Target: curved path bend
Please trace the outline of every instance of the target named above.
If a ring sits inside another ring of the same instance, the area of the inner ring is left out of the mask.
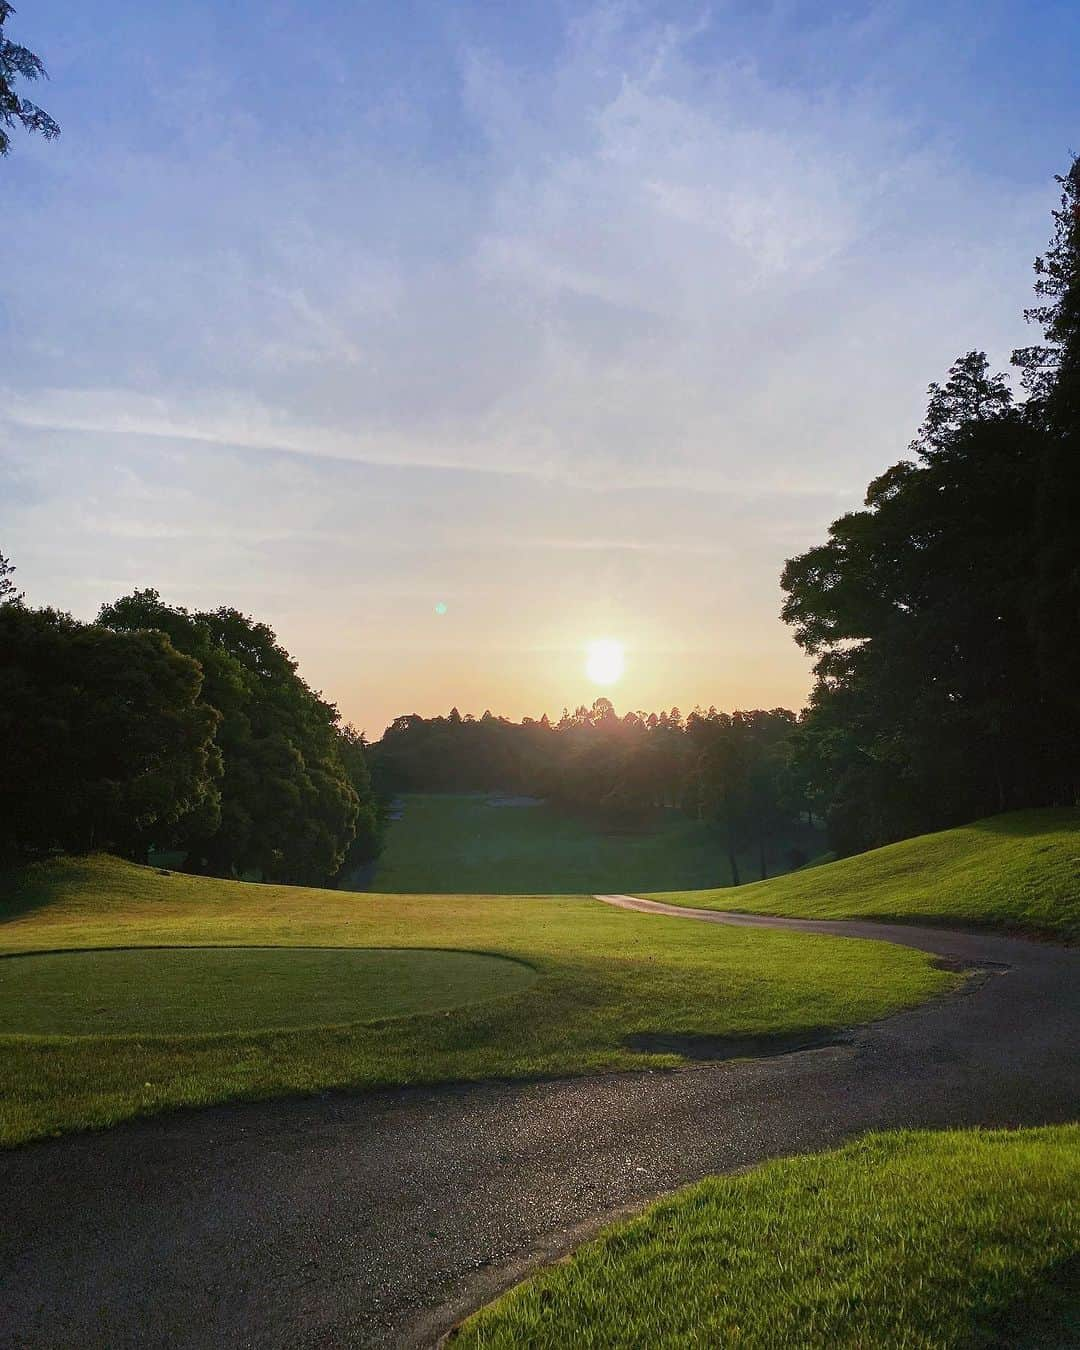
[[[607,903],[704,922],[777,927],[902,943],[987,972],[969,983],[969,991],[855,1030],[844,1044],[772,1058],[556,1081],[413,1088],[189,1111],[0,1153],[0,1345],[14,1347],[141,1347],[314,1347],[430,1345],[457,1319],[536,1265],[569,1249],[601,1223],[683,1183],[781,1154],[827,1146],[874,1127],[1039,1124],[1080,1115],[1080,951],[1006,937],[894,925],[763,918],[658,905],[624,896],[602,896]]]

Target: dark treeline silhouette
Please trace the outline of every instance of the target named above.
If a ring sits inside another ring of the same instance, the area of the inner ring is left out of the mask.
[[[610,701],[602,698],[551,723],[547,716],[515,722],[486,712],[479,718],[461,716],[456,707],[445,717],[400,716],[371,750],[373,773],[381,791],[496,791],[542,797],[571,812],[614,826],[639,826],[662,808],[679,808],[722,829],[736,882],[740,876],[735,854],[754,849],[763,876],[768,842],[806,808],[791,768],[795,714],[785,709],[725,713],[695,710],[684,719],[679,710],[618,715]]]
[[[9,563],[0,560],[0,853],[17,858],[98,848],[145,860],[150,849],[179,853],[188,870],[310,884],[322,883],[376,856],[380,841],[380,818],[369,777],[362,736],[339,721],[338,711],[309,688],[269,627],[228,608],[199,613],[165,605],[152,589],[135,593],[103,608],[96,623],[85,624],[53,609],[30,610],[15,591]]]
[[[911,446],[912,458],[895,465],[869,485],[864,507],[834,522],[827,542],[788,562],[782,577],[787,599],[783,613],[802,646],[817,657],[815,686],[796,738],[795,769],[815,805],[826,817],[834,847],[845,853],[1007,809],[1076,802],[1080,793],[1080,160],[1064,178],[1050,248],[1035,264],[1040,304],[1025,315],[1043,328],[1044,343],[1013,353],[1028,397],[1018,404],[1002,376],[991,373],[984,353],[971,352],[956,361],[943,385],[931,385],[927,417]]]

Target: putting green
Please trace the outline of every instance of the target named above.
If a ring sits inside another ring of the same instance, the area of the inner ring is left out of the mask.
[[[523,990],[537,978],[533,969],[521,962],[479,953],[423,949],[243,947],[218,948],[181,947],[55,952],[0,958],[0,1034],[83,1036],[118,1035],[184,1035],[365,1022],[442,1011]]]

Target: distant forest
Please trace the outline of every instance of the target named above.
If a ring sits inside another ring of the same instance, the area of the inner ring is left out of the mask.
[[[660,808],[677,808],[716,824],[723,832],[734,879],[740,879],[736,854],[755,849],[764,875],[767,846],[807,805],[792,772],[792,737],[797,721],[795,713],[782,709],[728,713],[695,710],[684,720],[679,710],[618,715],[609,699],[601,698],[553,723],[545,716],[516,723],[486,712],[478,719],[452,710],[446,717],[398,717],[371,752],[373,774],[380,791],[499,791],[543,797],[568,810],[616,827],[643,824]]]
[[[101,847],[144,860],[151,848],[172,851],[192,870],[304,883],[325,882],[377,855],[383,825],[380,798],[401,790],[497,789],[547,797],[564,807],[626,825],[666,806],[715,822],[733,852],[760,845],[801,811],[825,821],[833,849],[844,854],[1004,810],[1080,801],[1080,159],[1064,175],[1049,248],[1035,263],[1037,304],[1025,313],[1043,340],[1012,354],[1026,396],[1019,402],[982,352],[970,351],[935,385],[909,455],[870,483],[863,508],[833,522],[825,542],[785,564],[783,617],[816,664],[810,704],[799,716],[786,710],[617,715],[607,699],[550,721],[401,716],[371,749],[303,679],[269,627],[231,608],[191,613],[144,589],[103,608],[94,624],[23,604],[6,559],[0,561],[0,856],[22,858]]]

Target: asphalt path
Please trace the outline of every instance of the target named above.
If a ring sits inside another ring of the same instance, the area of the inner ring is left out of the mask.
[[[973,972],[963,992],[850,1032],[839,1044],[766,1058],[700,1063],[679,1071],[614,1074],[536,1083],[494,1083],[332,1095],[182,1112],[0,1153],[0,1345],[15,1347],[260,1347],[424,1346],[433,1344],[455,1321],[540,1263],[562,1254],[607,1221],[689,1181],[775,1156],[829,1146],[872,1128],[1031,1125],[1080,1116],[1080,951],[1013,938],[895,925],[758,918],[652,904],[622,896],[603,896],[605,902],[710,923],[749,924],[890,941],[917,948]]]

